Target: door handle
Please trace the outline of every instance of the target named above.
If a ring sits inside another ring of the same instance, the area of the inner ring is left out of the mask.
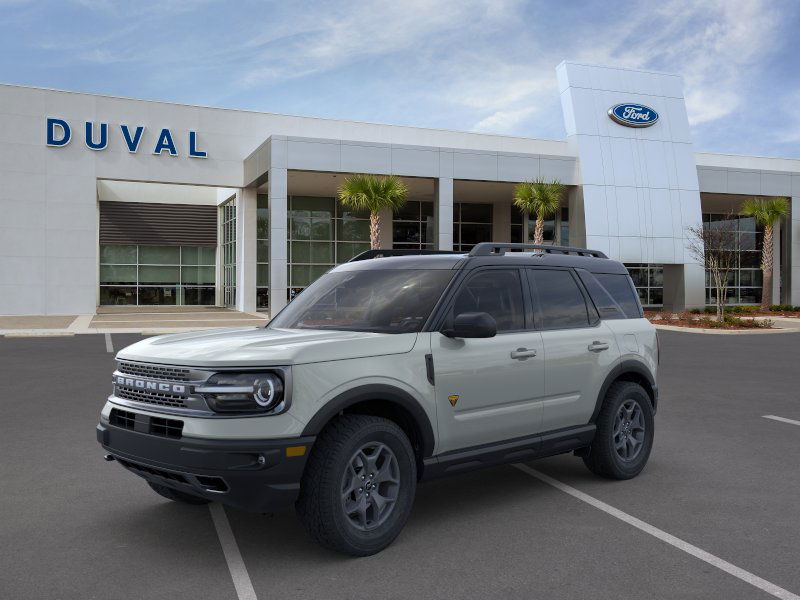
[[[588,350],[594,352],[600,352],[609,349],[609,344],[605,342],[598,341],[594,341],[588,345]]]
[[[535,357],[537,355],[537,351],[535,349],[520,348],[510,353],[511,358],[517,360],[524,360],[531,357]]]

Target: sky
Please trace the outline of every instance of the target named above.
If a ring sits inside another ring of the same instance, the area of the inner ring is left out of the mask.
[[[563,140],[565,134],[554,67],[564,59],[678,73],[684,77],[687,105],[696,151],[800,158],[800,0],[667,0],[639,2],[559,0],[537,1],[495,0],[248,1],[172,0],[116,2],[109,0],[42,1],[0,0],[0,82],[148,99],[291,114]]]

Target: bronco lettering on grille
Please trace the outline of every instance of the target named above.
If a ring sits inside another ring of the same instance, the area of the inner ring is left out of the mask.
[[[186,394],[186,386],[179,384],[172,384],[122,376],[115,376],[115,383],[121,386],[149,391],[178,394]]]

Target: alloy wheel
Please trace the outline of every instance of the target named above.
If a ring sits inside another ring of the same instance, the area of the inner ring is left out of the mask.
[[[628,399],[621,404],[615,419],[613,433],[615,451],[622,460],[628,462],[635,460],[641,451],[645,438],[645,421],[642,409],[637,400]]]
[[[357,450],[352,456],[343,475],[341,485],[341,497],[343,511],[355,528],[361,531],[369,531],[383,524],[391,514],[398,499],[400,488],[400,473],[398,461],[393,451],[385,444],[378,442],[369,442]]]

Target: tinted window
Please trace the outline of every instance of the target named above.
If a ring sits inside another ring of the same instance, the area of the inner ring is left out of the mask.
[[[542,319],[540,325],[542,329],[588,327],[589,323],[587,308],[583,295],[569,271],[529,269],[532,281],[534,297],[538,299],[538,303]]]
[[[601,318],[606,319],[625,319],[626,316],[623,310],[607,291],[592,274],[580,268],[577,272],[581,280],[584,284]]]
[[[642,312],[640,303],[631,285],[630,279],[628,275],[620,274],[605,274],[595,273],[594,276],[616,302],[628,318],[638,318],[642,317]]]
[[[482,271],[473,276],[458,291],[450,317],[451,323],[454,317],[465,312],[486,312],[494,318],[497,324],[497,331],[524,330],[524,307],[519,272],[515,270],[492,270]]]
[[[454,274],[452,270],[376,270],[368,270],[332,272],[324,275],[309,286],[278,315],[270,323],[269,328],[328,329],[385,333],[401,333],[418,332],[424,324],[437,301]]]

